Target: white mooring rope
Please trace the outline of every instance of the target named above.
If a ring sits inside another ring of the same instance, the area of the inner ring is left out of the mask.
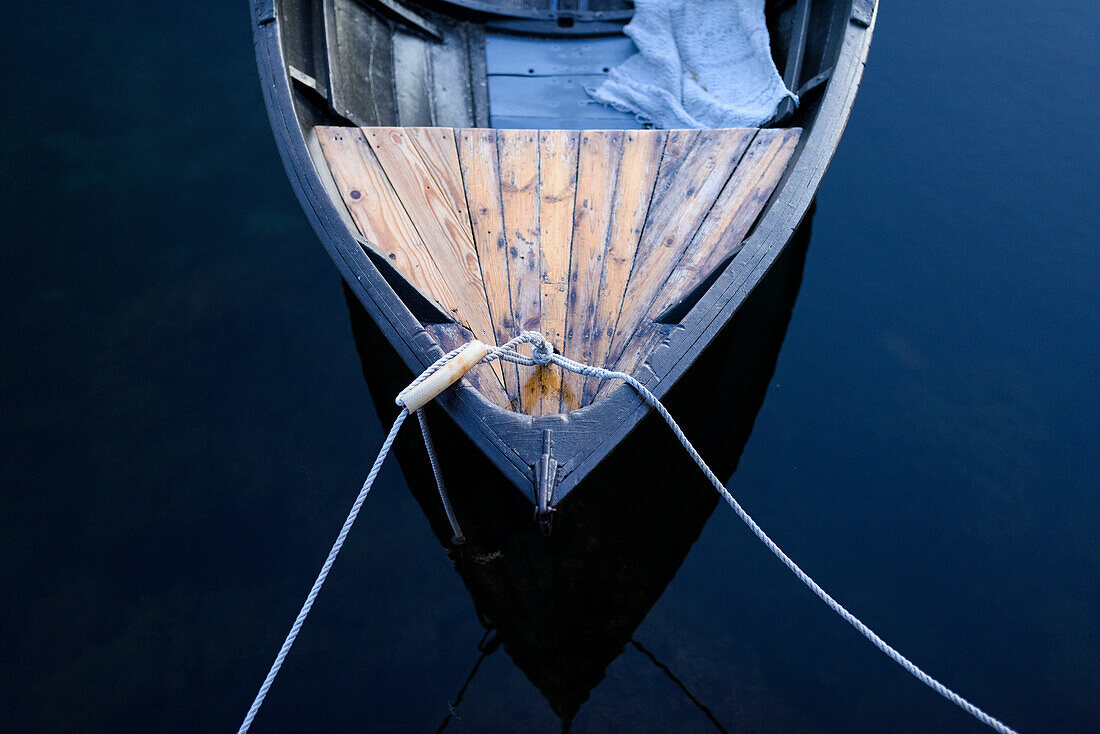
[[[662,417],[686,451],[726,502],[764,545],[803,583],[828,606],[876,647],[917,679],[985,724],[1001,734],[1017,734],[1014,730],[942,684],[898,652],[832,597],[794,562],[764,531],[741,506],[709,467],[664,406],[650,390],[630,375],[579,363],[553,352],[553,347],[540,333],[527,331],[503,345],[491,347],[482,362],[500,359],[527,366],[543,366],[553,363],[568,371],[601,379],[618,379],[631,386],[645,402]],[[465,347],[459,347],[439,358],[398,395],[396,401],[402,408],[383,444],[379,453],[320,572],[237,733],[244,734],[248,731],[287,655],[292,647],[386,457],[401,426],[410,413],[404,406],[403,397],[458,354]],[[516,346],[524,343],[532,345],[532,357],[517,353]]]

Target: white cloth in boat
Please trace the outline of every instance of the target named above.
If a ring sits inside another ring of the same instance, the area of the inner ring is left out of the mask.
[[[797,99],[785,86],[771,58],[764,9],[765,0],[636,0],[634,17],[624,29],[639,51],[611,71],[600,87],[586,91],[597,100],[661,128],[694,128],[759,127],[773,118],[780,102],[786,98]]]

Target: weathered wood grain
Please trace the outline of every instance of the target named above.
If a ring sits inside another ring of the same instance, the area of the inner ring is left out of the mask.
[[[617,366],[635,331],[647,316],[649,307],[672,272],[695,232],[715,202],[756,132],[755,128],[740,130],[705,130],[696,132],[686,151],[677,156],[681,143],[679,131],[670,132],[655,191],[638,249],[609,352],[608,363]]]
[[[801,135],[801,128],[788,129],[762,129],[755,137],[717,200],[660,293],[649,313],[650,319],[657,318],[679,302],[705,280],[740,244],[759,215],[785,171]]]
[[[500,190],[507,238],[508,268],[512,315],[517,332],[539,329],[541,311],[540,300],[540,242],[539,149],[538,130],[497,130],[497,142],[500,165]],[[518,366],[521,411],[531,414],[539,402],[541,389],[533,367]],[[522,351],[529,353],[529,348],[525,347]]]
[[[461,323],[469,323],[466,305],[453,291],[448,280],[439,269],[397,196],[390,186],[382,169],[361,131],[357,128],[317,126],[316,130],[321,147],[345,205],[370,248],[388,261],[427,299],[434,302]]]
[[[784,173],[801,134],[801,129],[762,129],[756,135],[709,213],[694,235],[684,254],[654,300],[616,365],[616,369],[630,373],[658,346],[660,330],[656,321],[670,308],[678,303],[709,276],[741,242],[769,199],[776,185]]]
[[[483,291],[494,328],[495,343],[502,344],[517,334],[513,319],[509,288],[507,242],[500,191],[499,163],[495,131],[486,129],[465,129],[458,132],[458,154],[464,182],[467,207],[471,222],[481,272]],[[519,392],[517,371],[515,364],[498,361],[496,370],[501,372],[508,397],[518,405]]]
[[[391,127],[376,127],[363,130],[368,143],[378,158],[387,177],[437,265],[467,309],[468,324],[479,339],[491,339],[494,331],[486,300],[478,257],[468,217],[460,218],[457,212],[466,207],[448,197],[452,187],[439,182],[433,173],[445,169],[444,165],[438,162],[429,167],[404,129]]]
[[[615,183],[623,147],[624,133],[620,131],[593,131],[581,132],[580,140],[571,257],[568,281],[566,328],[562,351],[565,356],[583,363],[591,363],[597,301],[615,198]],[[563,377],[561,413],[580,408],[585,377],[567,372]]]
[[[604,366],[649,207],[667,135],[666,131],[629,131],[624,134],[622,152],[615,184],[615,196],[597,301],[590,351],[591,365]],[[586,378],[583,386],[581,406],[592,403],[596,394],[599,381],[594,378]]]
[[[573,228],[573,218],[576,187],[579,141],[579,131],[544,130],[539,133],[540,249],[540,298],[541,306],[540,331],[559,351],[564,341],[569,267]],[[535,415],[558,413],[561,401],[562,370],[555,366],[537,368],[536,373],[539,380],[540,400]]]
[[[524,330],[541,330],[565,355],[586,363],[632,372],[660,342],[656,320],[706,279],[738,246],[775,189],[798,142],[799,130],[549,131],[430,128],[321,128],[317,132],[338,188],[369,246],[387,259],[417,289],[481,339],[501,344]],[[495,384],[478,379],[479,389],[494,402],[531,415],[568,412],[605,398],[611,386],[552,368],[528,368],[499,362],[477,374],[496,374]]]
[[[404,128],[432,177],[439,186],[445,201],[452,206],[459,221],[468,221],[469,217],[455,134],[453,128],[425,127]]]

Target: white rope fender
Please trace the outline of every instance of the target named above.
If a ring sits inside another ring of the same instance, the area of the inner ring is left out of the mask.
[[[876,647],[917,679],[985,724],[1001,734],[1018,734],[1014,730],[942,684],[898,652],[838,602],[797,565],[764,531],[741,506],[709,467],[658,398],[640,382],[628,374],[582,364],[553,352],[553,347],[541,333],[527,331],[503,345],[488,348],[485,352],[471,346],[474,342],[455,349],[438,359],[397,396],[396,401],[402,408],[389,433],[304,603],[237,733],[245,734],[249,729],[311,609],[385,459],[401,426],[410,413],[406,398],[412,393],[417,409],[424,404],[420,386],[433,375],[461,355],[484,354],[480,361],[485,362],[501,359],[527,366],[543,366],[553,363],[568,371],[601,379],[618,379],[631,386],[645,402],[661,416],[689,455],[726,502],[764,545],[804,584],[828,606]],[[446,374],[446,382],[434,394],[458,380],[475,362],[456,375]],[[516,346],[524,343],[532,345],[532,357],[517,353]]]

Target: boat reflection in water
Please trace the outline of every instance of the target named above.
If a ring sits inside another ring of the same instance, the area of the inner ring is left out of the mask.
[[[466,542],[455,546],[418,430],[401,432],[394,448],[411,490],[468,589],[485,632],[478,663],[500,645],[543,695],[566,729],[610,665],[631,643],[675,680],[674,674],[631,637],[669,584],[715,508],[719,498],[658,416],[651,415],[559,505],[549,536],[534,520],[532,503],[481,454],[467,436],[437,407],[429,404],[427,412],[446,485]],[[735,470],[770,382],[801,280],[810,233],[811,211],[792,241],[736,315],[666,398],[664,402],[719,477],[728,478]],[[390,421],[394,396],[413,378],[351,292],[347,292],[352,325],[365,376],[376,405],[384,407],[383,423]],[[684,688],[684,692],[710,717],[709,711]]]

